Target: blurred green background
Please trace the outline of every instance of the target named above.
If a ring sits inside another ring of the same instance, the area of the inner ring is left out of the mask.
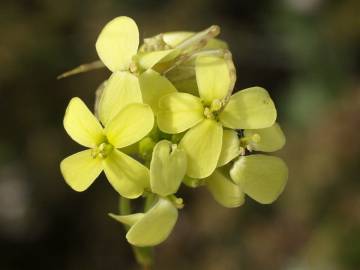
[[[70,97],[79,96],[90,105],[94,103],[94,90],[109,75],[105,69],[57,81],[57,75],[79,64],[97,59],[94,45],[98,34],[107,21],[119,15],[131,16],[138,24],[143,38],[162,32],[178,30],[201,30],[215,23],[222,27],[221,37],[228,42],[233,53],[238,77],[236,89],[257,85],[267,88],[277,105],[280,122],[287,136],[287,146],[278,154],[285,159],[290,169],[290,177],[283,195],[274,204],[266,206],[257,204],[248,198],[245,205],[237,209],[225,209],[217,205],[205,190],[180,190],[187,204],[171,237],[156,249],[156,270],[174,269],[239,270],[304,270],[360,269],[360,138],[358,134],[360,124],[360,0],[331,1],[317,0],[240,1],[196,0],[187,1],[143,0],[65,0],[61,1],[41,0],[0,0],[0,111],[2,118],[0,137],[0,270],[35,269],[137,269],[129,247],[125,240],[123,227],[106,216],[108,212],[117,212],[117,196],[102,177],[84,193],[76,193],[66,185],[59,171],[59,161],[80,148],[64,133],[61,120]]]

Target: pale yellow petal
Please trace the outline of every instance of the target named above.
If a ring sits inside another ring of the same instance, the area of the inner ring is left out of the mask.
[[[152,192],[160,195],[165,197],[166,196],[176,193],[185,175],[187,167],[187,161],[186,154],[184,150],[178,148],[177,145],[172,144],[170,141],[162,140],[156,144],[153,150],[151,162],[150,167],[150,180],[151,188]]]
[[[171,202],[166,199],[160,198],[159,197],[159,201],[137,222],[131,227],[126,236],[129,243],[135,246],[153,246],[157,245],[166,240],[173,229],[176,223],[178,216],[178,211]]]
[[[172,93],[162,97],[159,102],[159,109],[157,117],[157,122],[160,129],[164,132],[172,134],[180,133],[192,127],[204,119],[204,114],[203,116],[204,109],[202,104],[199,98],[189,94],[185,93]]]
[[[240,155],[241,151],[240,150],[240,142],[238,137],[237,132],[236,132],[232,130],[224,130],[223,134],[223,138],[221,152],[218,162],[217,167],[219,167],[223,166],[228,163],[235,158]]]
[[[108,79],[102,94],[100,98],[98,110],[100,120],[105,126],[117,115],[119,111],[127,105],[131,103],[142,103],[141,91],[138,78],[128,72],[117,72],[112,74],[110,78]]]
[[[154,123],[154,116],[152,111],[149,105],[145,104],[136,103],[132,103],[123,108],[108,124],[105,130],[107,138],[112,145],[117,148],[122,148],[130,145],[140,140],[148,134],[152,130]]]
[[[204,178],[210,175],[215,169],[218,162],[221,150],[222,144],[223,129],[221,125],[217,122],[213,120],[206,119],[194,127],[189,130],[182,139],[180,143],[180,147],[186,151],[188,162],[187,175],[193,178]]]
[[[214,99],[222,100],[229,93],[230,83],[230,72],[225,60],[222,58],[211,56],[200,56],[202,57],[197,57],[195,66],[196,70],[196,78],[198,86],[200,96],[206,104],[210,105]]]
[[[228,44],[224,41],[220,39],[214,38],[212,39],[210,39],[207,44],[204,48],[205,49],[228,49]]]
[[[123,70],[127,70],[131,64],[132,58],[137,52],[138,47],[139,43],[139,33],[138,28],[135,22],[129,17],[122,16],[114,19],[109,22],[102,30],[96,42],[96,49],[99,57],[106,66],[113,72]]]
[[[139,80],[141,92],[142,94],[143,102],[150,105],[156,115],[157,111],[158,113],[159,107],[159,99],[164,95],[172,93],[177,92],[176,88],[172,84],[166,77],[162,76],[158,73],[150,69],[140,75]]]
[[[233,208],[241,206],[245,201],[244,194],[239,186],[235,184],[227,177],[225,172],[221,171],[220,169],[216,169],[209,177],[205,179],[207,184],[206,186],[212,195],[215,200],[221,205],[228,208]]]
[[[231,96],[230,100],[223,111],[220,114],[220,119],[224,126],[233,129],[256,129],[269,127],[274,124],[277,115],[275,106],[267,91],[260,87],[252,87],[240,91]]]
[[[87,107],[81,99],[76,97],[77,98],[72,98],[66,110],[63,122],[64,127],[66,131],[73,140],[84,146],[89,147],[95,147],[104,140],[104,134],[102,126],[96,118]]]
[[[155,51],[138,54],[136,58],[139,65],[141,69],[146,70],[151,68],[155,66],[156,64],[172,60],[178,56],[180,52],[180,50],[174,49],[170,49],[168,50]]]
[[[188,61],[170,70],[170,71],[166,73],[166,77],[170,80],[179,92],[183,92],[198,96],[198,88],[196,80],[195,69],[194,65],[193,65],[192,61]]]
[[[285,136],[280,127],[279,124],[276,123],[270,127],[262,129],[250,129],[244,130],[244,135],[250,139],[249,144],[252,150],[267,152],[273,152],[279,150],[284,146],[286,141]],[[255,140],[250,138],[254,138],[255,136]]]
[[[70,187],[76,191],[80,192],[86,190],[94,181],[98,177],[102,171],[103,167],[101,159],[97,158],[93,158],[91,152],[93,151],[89,149],[90,150],[85,150],[72,155],[64,159],[60,164],[60,169],[63,176],[65,180]]]
[[[284,189],[288,176],[288,170],[286,165],[282,159],[273,156],[259,155],[241,156],[234,164],[230,172],[231,177],[235,183],[237,183],[242,189],[244,193],[260,203],[267,204],[271,203],[277,199]]]
[[[108,180],[115,190],[122,196],[127,198],[132,199],[136,198],[142,195],[145,188],[149,186],[149,170],[144,166],[140,163],[132,158],[116,149],[115,148],[104,161],[104,171]]]
[[[117,215],[110,213],[109,216],[119,222],[126,225],[131,226],[132,226],[142,218],[144,217],[144,213],[138,213],[127,215]]]
[[[107,84],[107,80],[105,80],[99,85],[95,92],[94,112],[95,116],[99,119],[99,104],[102,94],[103,96],[104,89],[105,89]]]

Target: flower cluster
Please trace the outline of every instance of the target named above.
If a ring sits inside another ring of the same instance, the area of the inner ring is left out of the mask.
[[[103,28],[96,42],[96,48],[100,61],[80,67],[65,74],[65,76],[94,68],[105,67],[111,71],[110,77],[100,85],[97,91],[94,113],[90,111],[81,99],[76,97],[69,102],[64,118],[64,127],[71,138],[88,149],[65,158],[59,166],[67,184],[76,191],[85,191],[103,171],[111,186],[122,198],[129,199],[145,198],[144,211],[138,213],[124,212],[119,215],[110,214],[111,217],[127,226],[127,240],[134,246],[154,246],[165,240],[171,232],[177,221],[179,209],[184,205],[183,200],[176,195],[181,184],[194,188],[205,187],[219,204],[230,208],[242,206],[246,195],[260,203],[267,204],[277,199],[286,184],[288,173],[286,165],[280,158],[259,152],[277,152],[285,143],[285,138],[280,126],[276,123],[277,113],[274,104],[267,91],[260,87],[252,87],[234,93],[236,73],[226,42],[215,38],[220,32],[219,26],[212,26],[198,33],[186,32],[163,33],[145,40],[139,48],[139,33],[137,25],[131,18],[122,16],[112,20]]]

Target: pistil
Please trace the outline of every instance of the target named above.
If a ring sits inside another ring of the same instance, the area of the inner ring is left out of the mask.
[[[95,158],[99,157],[99,158],[103,159],[107,157],[111,152],[113,150],[113,146],[107,142],[104,142],[100,144],[98,147],[93,149],[92,152],[92,157]]]

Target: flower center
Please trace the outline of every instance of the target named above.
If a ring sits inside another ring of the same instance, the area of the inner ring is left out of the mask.
[[[94,159],[97,158],[105,159],[111,152],[113,150],[113,146],[107,142],[102,142],[104,143],[99,144],[96,148],[92,149],[92,156]]]
[[[209,107],[205,107],[204,112],[204,116],[209,119],[215,119],[215,117],[213,113]]]
[[[261,136],[257,133],[255,133],[250,136],[247,136],[240,138],[240,145],[241,151],[245,151],[246,148],[249,152],[253,151],[253,146],[261,141]]]
[[[204,116],[209,119],[214,119],[216,120],[221,109],[222,109],[223,105],[222,101],[218,99],[214,99],[210,105],[211,106],[206,106],[204,110]]]

